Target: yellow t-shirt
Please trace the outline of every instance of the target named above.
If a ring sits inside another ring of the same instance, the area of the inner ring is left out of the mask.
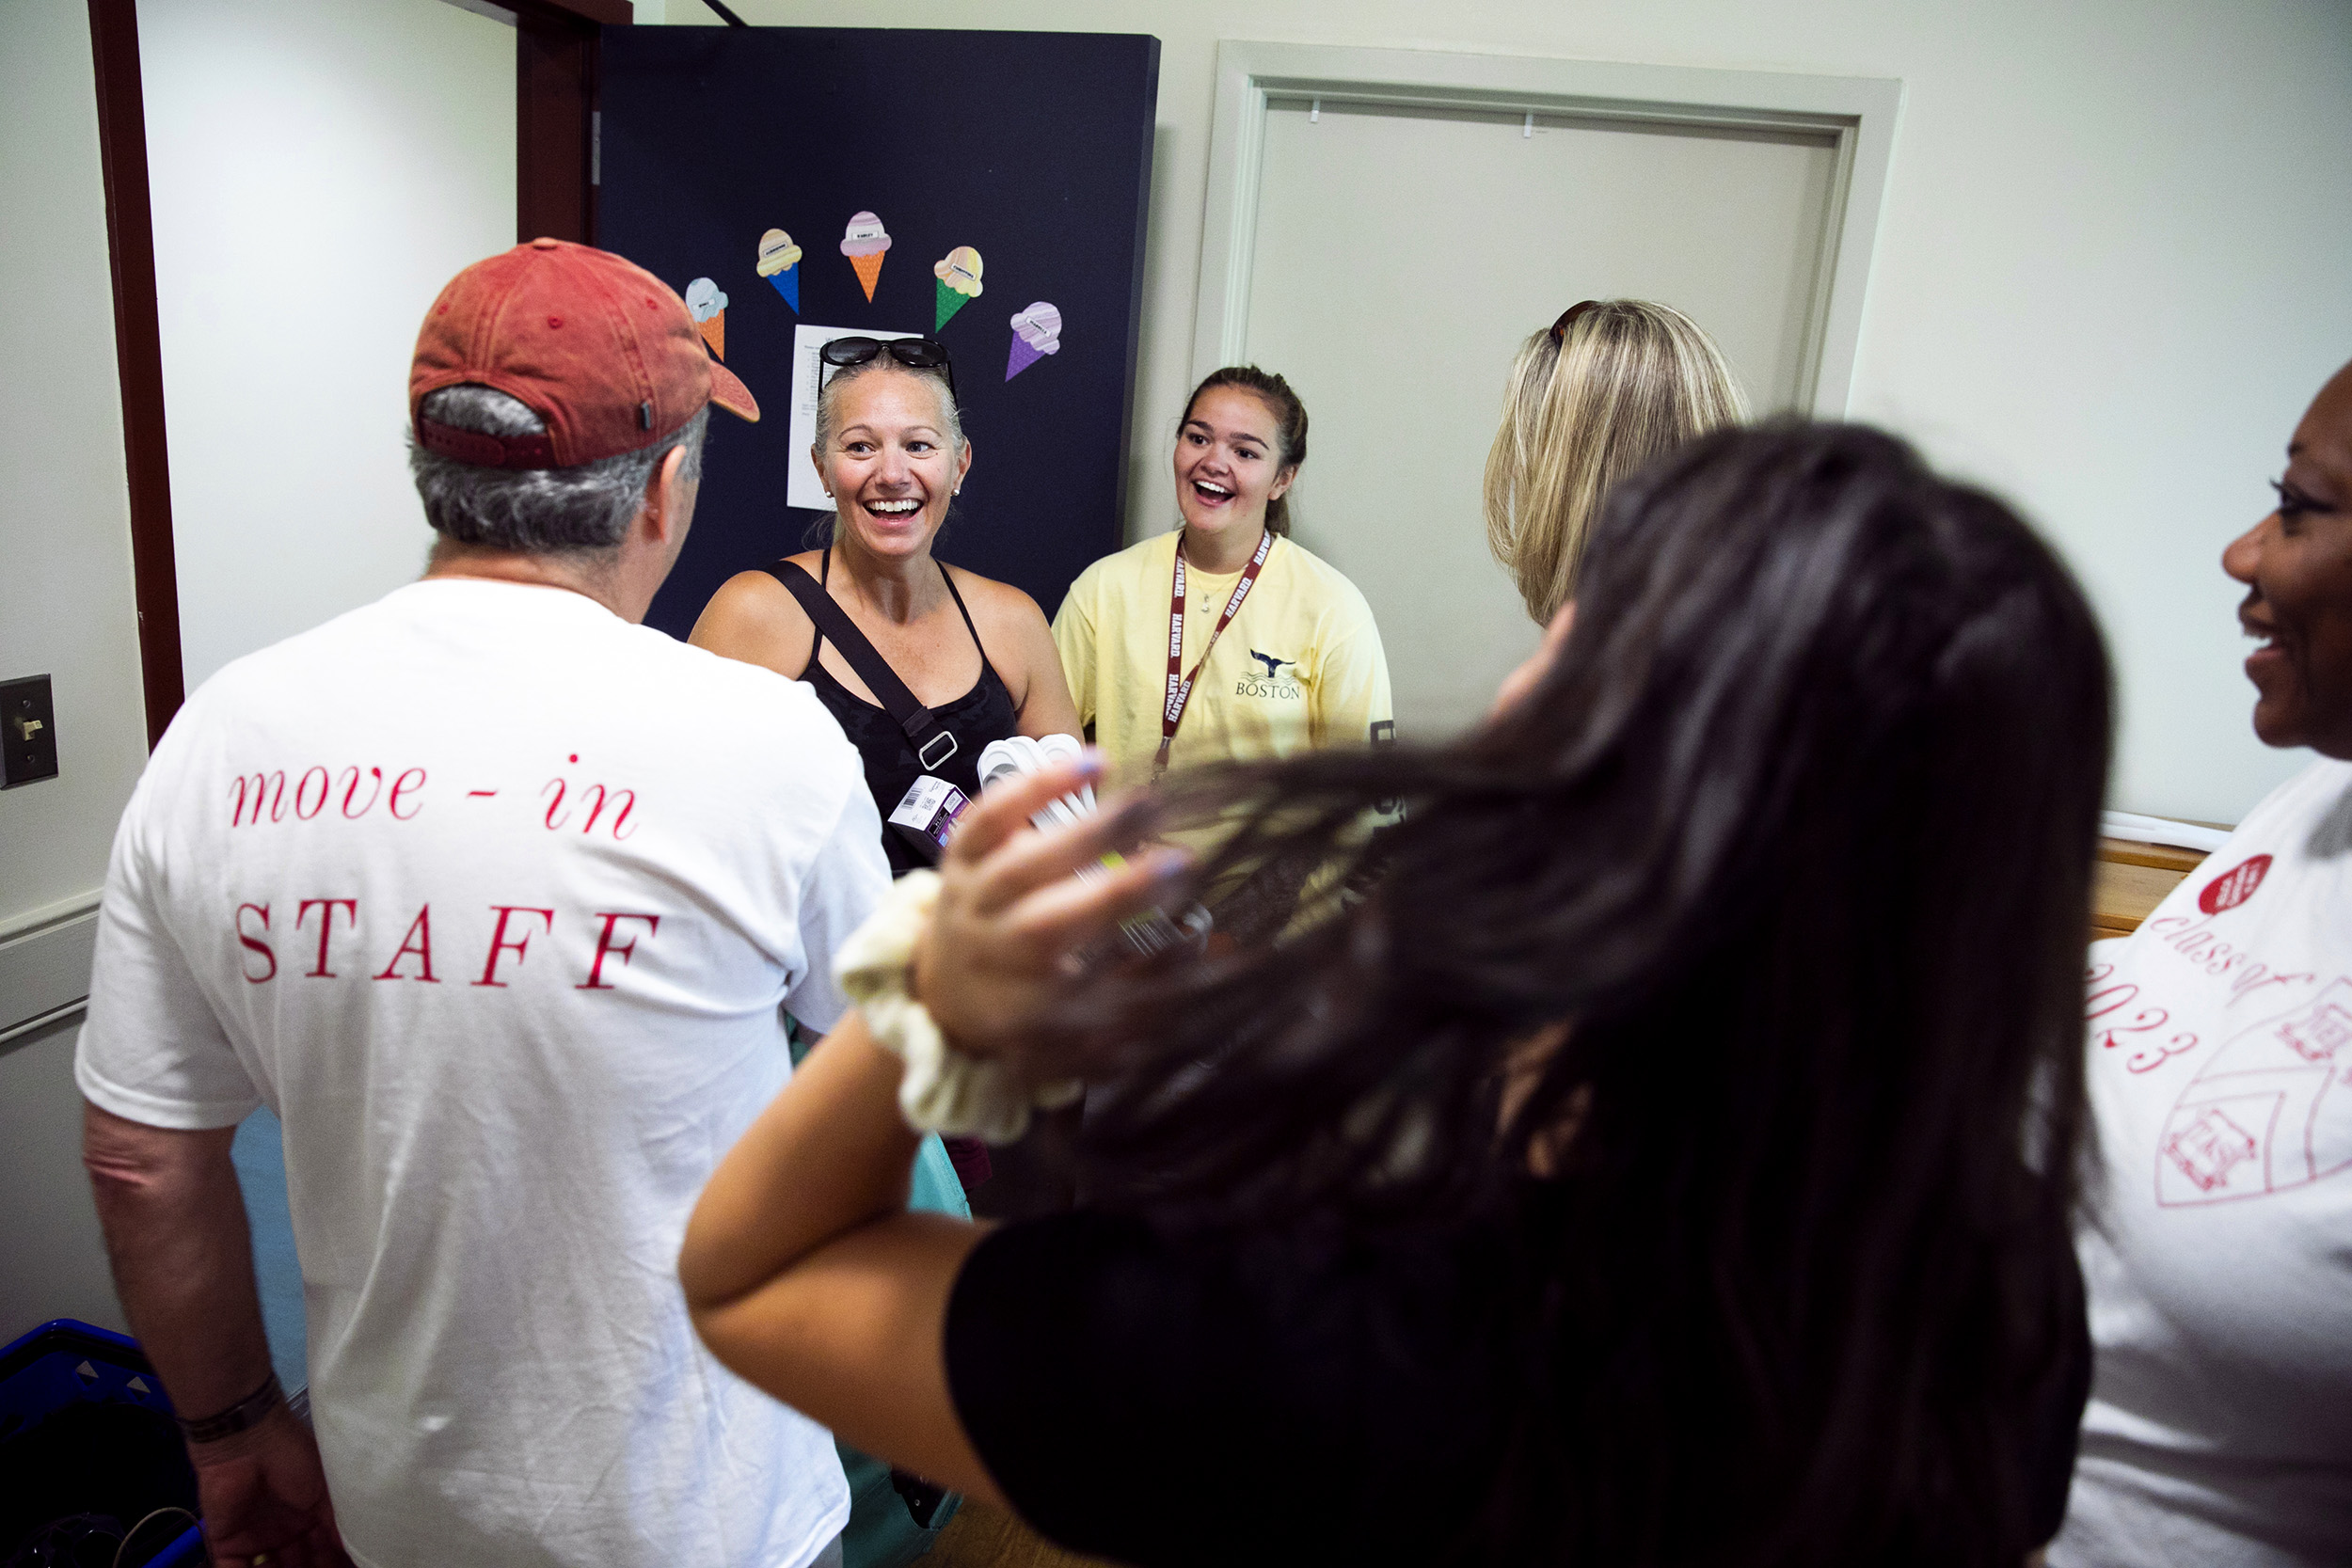
[[[1243,607],[1218,641],[1192,692],[1169,756],[1171,768],[1211,760],[1280,758],[1313,749],[1391,738],[1393,725],[1390,679],[1375,623],[1362,594],[1343,575],[1291,539],[1278,539]],[[1180,530],[1156,536],[1092,563],[1075,581],[1056,616],[1053,631],[1083,724],[1090,722],[1116,781],[1146,780],[1161,737],[1166,695],[1171,579]],[[1188,571],[1183,671],[1189,674],[1240,577]]]

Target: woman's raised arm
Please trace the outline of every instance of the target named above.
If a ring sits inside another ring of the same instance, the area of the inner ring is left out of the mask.
[[[958,1271],[984,1230],[961,1221],[903,1212],[916,1142],[897,1103],[902,1064],[875,1042],[856,1011],[816,1050],[719,1167],[690,1221],[678,1267],[694,1324],[722,1363],[862,1449],[937,1482],[989,1499],[999,1496],[956,1418],[943,1353],[946,1307]],[[1138,857],[1104,880],[1079,883],[1071,874],[1116,845],[1123,827],[1115,812],[1049,833],[1029,827],[1028,815],[1094,776],[1092,761],[1034,774],[1000,790],[967,815],[944,863],[938,905],[915,954],[915,989],[955,1047],[976,1055],[1017,1057],[1024,1028],[1051,1000],[1069,957],[1152,900],[1182,858],[1166,851]]]

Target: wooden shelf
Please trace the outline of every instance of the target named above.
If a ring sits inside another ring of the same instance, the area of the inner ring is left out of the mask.
[[[2196,851],[2103,837],[2095,864],[2090,925],[2092,940],[2130,934],[2206,857]]]
[[[2099,842],[2098,858],[2106,862],[2152,867],[2185,874],[2195,869],[2205,859],[2205,851],[2112,838],[2102,838]]]

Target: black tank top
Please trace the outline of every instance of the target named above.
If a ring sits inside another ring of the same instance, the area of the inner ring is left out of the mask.
[[[824,669],[818,657],[825,637],[818,627],[803,676],[862,755],[866,778],[883,823],[882,842],[894,879],[929,863],[888,824],[888,817],[924,769],[904,731],[885,709],[854,694]],[[982,659],[982,669],[973,688],[961,696],[932,709],[939,725],[956,737],[956,751],[942,766],[929,770],[975,800],[978,794],[977,760],[984,746],[1016,733],[1017,713],[1009,690],[990,662],[971,617],[944,563],[941,575]],[[819,583],[829,581],[830,547],[821,558]]]

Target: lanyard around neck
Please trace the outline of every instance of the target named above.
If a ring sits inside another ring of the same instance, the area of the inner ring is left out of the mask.
[[[1172,581],[1166,704],[1163,712],[1163,736],[1153,763],[1155,775],[1168,767],[1171,745],[1186,708],[1192,689],[1217,641],[1237,614],[1268,557],[1276,536],[1268,529],[1231,594],[1190,675],[1181,674],[1185,625],[1187,571],[1181,533],[1176,546]]]

